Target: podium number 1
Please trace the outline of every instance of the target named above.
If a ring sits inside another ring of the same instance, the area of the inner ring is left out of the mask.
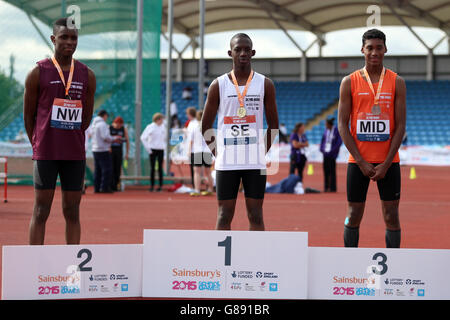
[[[231,236],[227,236],[225,239],[225,240],[218,242],[218,246],[221,247],[225,247],[225,266],[230,266],[231,264],[231,240],[232,240]]]

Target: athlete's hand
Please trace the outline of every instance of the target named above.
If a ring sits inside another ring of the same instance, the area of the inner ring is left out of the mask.
[[[387,164],[383,163],[382,163],[375,167],[375,174],[369,178],[371,178],[371,180],[376,181],[380,180],[384,178],[389,167]]]
[[[360,169],[364,175],[372,179],[372,177],[376,174],[375,167],[370,163],[364,160],[361,161],[357,163]]]

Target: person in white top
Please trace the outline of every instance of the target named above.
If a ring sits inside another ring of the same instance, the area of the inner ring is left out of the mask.
[[[189,140],[190,142],[189,146],[190,152],[193,155],[192,160],[192,164],[194,167],[194,179],[195,191],[190,196],[211,195],[213,192],[213,182],[210,170],[213,161],[212,154],[203,137],[201,133],[200,124],[201,119],[204,111],[199,110],[201,111],[197,111],[196,120],[191,128]],[[200,192],[202,180],[202,167],[204,170],[204,176],[203,176],[206,180],[206,191]]]
[[[160,113],[154,113],[152,120],[153,122],[147,126],[140,136],[141,141],[144,147],[149,154],[150,164],[150,187],[149,191],[153,192],[155,183],[155,168],[156,162],[158,162],[159,182],[159,187],[157,190],[158,192],[162,191],[163,181],[163,165],[164,151],[166,144],[166,130],[164,122],[164,116]]]
[[[108,113],[104,110],[100,110],[97,116],[93,119],[91,131],[92,137],[92,150],[94,158],[94,193],[111,193],[114,191],[111,189],[112,171],[111,143],[122,138],[119,136],[111,136],[108,125],[106,121],[108,118]]]
[[[188,124],[186,130],[186,138],[187,146],[191,145],[190,144],[190,138],[192,130],[192,128],[197,126],[198,125],[198,121],[196,118],[197,110],[193,107],[188,107],[186,110],[186,115],[188,119]],[[191,180],[193,188],[196,189],[194,178],[194,168],[193,161],[194,163],[192,150],[188,148],[188,156],[190,160],[190,166]]]
[[[239,33],[231,38],[228,54],[232,59],[233,65],[232,71],[214,80],[209,88],[201,124],[202,133],[208,146],[216,157],[215,163],[216,175],[216,190],[218,202],[218,213],[216,225],[216,230],[230,230],[235,208],[238,191],[241,181],[243,185],[250,230],[265,230],[262,210],[266,184],[266,166],[265,157],[278,133],[278,117],[275,94],[275,88],[272,81],[259,73],[253,72],[251,65],[251,59],[255,54],[250,37],[243,33]],[[217,136],[212,128],[216,115],[218,119]],[[268,127],[264,136],[263,119],[265,114]]]

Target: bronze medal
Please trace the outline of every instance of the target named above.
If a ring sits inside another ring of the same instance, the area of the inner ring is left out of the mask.
[[[371,112],[373,113],[371,114],[377,115],[381,114],[381,107],[378,105],[373,105],[372,108]]]

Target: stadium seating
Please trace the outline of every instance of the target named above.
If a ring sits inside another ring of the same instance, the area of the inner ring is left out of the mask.
[[[407,123],[408,145],[450,145],[450,128],[447,123],[450,118],[450,81],[446,80],[439,81],[407,81]],[[277,103],[280,123],[284,123],[290,132],[297,122],[307,123],[331,105],[337,101],[339,94],[339,82],[297,82],[277,81],[275,85],[277,96]],[[100,106],[109,112],[112,116],[121,115],[129,126],[134,124],[134,84],[124,83]],[[191,106],[198,107],[198,88],[196,82],[174,82],[172,90],[173,94],[173,99],[177,105],[179,118],[182,126],[187,119],[185,109]],[[0,141],[7,141],[14,140],[20,130],[24,131],[23,122],[23,113],[0,132]],[[306,132],[311,144],[319,143],[325,126],[324,120]],[[108,92],[114,85],[110,82],[99,82],[97,94]],[[165,114],[165,100],[166,90],[165,83],[161,83],[161,102],[160,111]],[[188,86],[192,88],[192,100],[182,100],[182,89]],[[147,98],[150,92],[143,91],[143,99]],[[337,119],[337,110],[333,113]]]

